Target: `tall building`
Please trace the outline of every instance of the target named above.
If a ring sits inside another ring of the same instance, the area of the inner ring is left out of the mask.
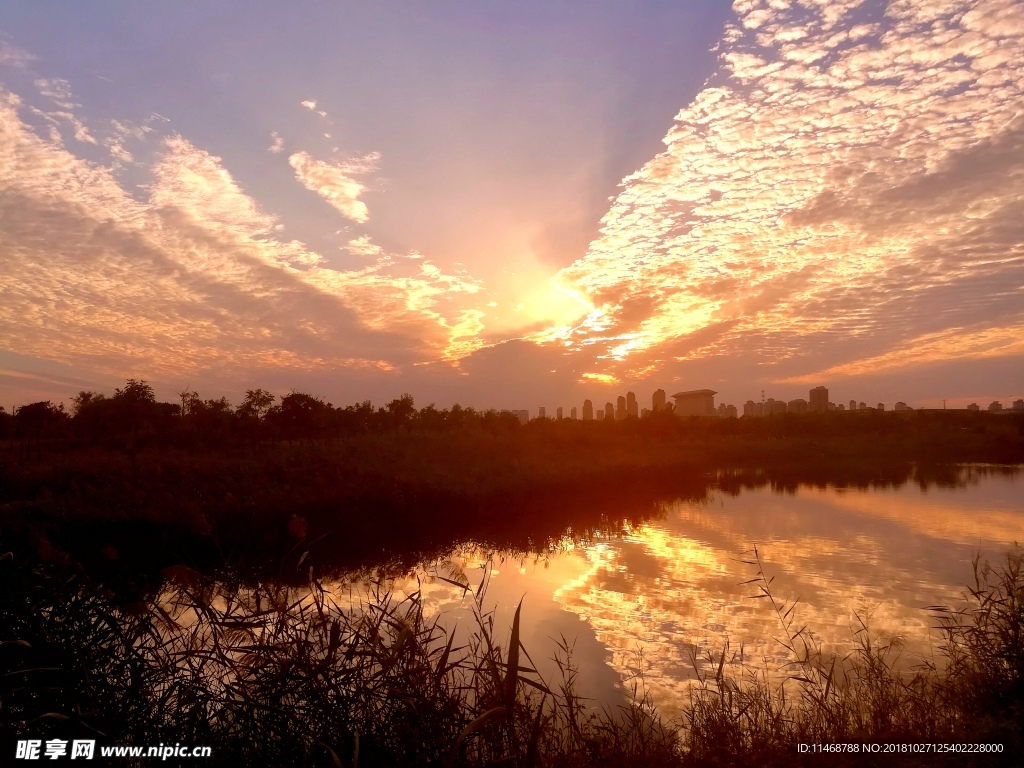
[[[515,410],[511,412],[517,417],[521,424],[526,424],[529,420],[529,410]]]
[[[823,386],[819,386],[810,390],[807,410],[814,412],[827,412],[829,409],[828,389]]]
[[[666,402],[666,392],[662,389],[657,389],[652,396],[652,411],[657,412],[661,410],[664,410]]]
[[[615,420],[623,420],[626,416],[626,398],[623,396],[618,396],[615,411]]]
[[[626,399],[626,415],[636,418],[639,416],[637,400],[635,394],[632,392],[627,392]]]
[[[714,396],[718,393],[709,389],[702,389],[677,393],[672,396],[675,401],[675,412],[679,417],[715,415]]]
[[[849,402],[849,409],[850,411],[854,411],[858,410],[856,401],[851,399]]]
[[[602,409],[598,409],[596,413],[596,419],[600,421],[604,419],[604,410]]]
[[[1012,406],[1012,410],[1016,412],[1020,411],[1024,411],[1024,399],[1018,399],[1013,402]]]
[[[877,410],[882,411],[886,410],[885,409],[884,403],[880,402],[879,401],[877,408]]]
[[[582,416],[583,420],[589,421],[594,419],[594,410],[592,400],[586,399],[583,404]],[[602,416],[598,416],[599,420]]]
[[[787,402],[787,409],[789,413],[806,413],[808,410],[808,402],[802,398],[798,398]]]
[[[570,410],[570,420],[577,420],[577,408],[573,406]]]
[[[860,401],[858,405],[857,410],[866,410],[867,408],[866,404],[864,401]]]
[[[556,412],[556,419],[558,420],[562,420],[563,418],[563,408],[561,407],[557,407]]]
[[[611,402],[607,402],[604,411],[604,416],[605,420],[615,420],[615,413],[614,406]]]
[[[967,410],[972,411],[980,411],[980,406],[976,403],[972,403],[967,406]]]
[[[906,403],[902,401],[895,402],[894,411],[909,411],[913,409],[906,404]]]
[[[546,419],[546,408],[544,407],[539,407],[538,416],[539,419]]]
[[[1003,410],[1003,407],[1000,401],[992,401],[988,407],[988,411],[993,412],[999,412]]]

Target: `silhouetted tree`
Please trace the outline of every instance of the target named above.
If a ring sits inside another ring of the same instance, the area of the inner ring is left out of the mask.
[[[106,399],[103,394],[84,390],[72,398],[72,415],[76,417],[86,409]]]
[[[273,405],[276,398],[272,393],[262,389],[246,390],[246,395],[241,404],[238,406],[237,413],[241,416],[254,419],[258,422],[262,421]]]

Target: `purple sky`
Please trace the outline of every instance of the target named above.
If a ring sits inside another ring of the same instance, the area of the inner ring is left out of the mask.
[[[165,399],[184,387],[237,401],[245,388],[300,389],[342,403],[413,393],[418,402],[553,410],[634,390],[645,405],[652,391],[711,387],[727,402],[801,396],[821,382],[835,399],[938,406],[1024,398],[1024,7],[1012,0],[741,0],[696,2],[498,2],[150,5],[93,2],[55,14],[39,4],[15,3],[0,8],[0,406],[69,398],[82,388],[108,391],[128,377],[148,379]]]

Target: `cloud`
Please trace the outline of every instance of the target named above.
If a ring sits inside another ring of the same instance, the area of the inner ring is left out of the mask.
[[[326,377],[395,376],[416,362],[452,359],[471,348],[479,328],[469,302],[481,286],[466,274],[449,274],[426,259],[396,261],[383,254],[361,271],[336,269],[303,242],[281,238],[281,223],[244,189],[219,158],[178,134],[162,135],[150,184],[130,193],[120,183],[114,169],[78,158],[58,140],[47,139],[20,117],[31,112],[17,95],[0,89],[0,234],[4,243],[4,300],[0,305],[0,347],[72,367],[88,378],[139,376],[166,383],[197,376],[214,386],[251,385],[254,378],[318,373]],[[373,156],[352,161],[350,173],[368,170],[377,162]],[[123,127],[112,135],[147,135],[155,129]]]
[[[378,245],[372,242],[370,238],[366,235],[347,241],[346,250],[356,255],[365,256],[379,256],[383,254],[383,249]]]
[[[593,309],[580,321],[545,338],[597,356],[596,373],[627,377],[673,360],[730,355],[736,360],[761,355],[788,360],[805,375],[828,376],[881,364],[897,367],[934,359],[971,359],[971,344],[957,343],[959,329],[970,328],[969,338],[1008,338],[1019,329],[1020,287],[1024,281],[1024,122],[1018,107],[1024,95],[1024,23],[1015,0],[894,0],[890,3],[742,0],[722,39],[719,69],[665,135],[665,151],[626,178],[586,255],[555,278],[581,294]]]
[[[317,109],[317,102],[314,100],[306,100],[301,102],[302,106],[314,112],[323,118],[327,117],[326,111]]]
[[[353,176],[369,173],[377,168],[380,157],[379,153],[372,153],[363,157],[336,163],[317,160],[304,151],[289,156],[289,162],[295,171],[296,178],[308,189],[319,195],[345,217],[363,224],[368,218],[367,206],[359,198],[366,188],[362,183],[353,178]]]
[[[276,154],[280,153],[284,151],[284,142],[281,136],[276,131],[271,133],[272,142],[268,149],[269,152]]]
[[[35,61],[37,57],[17,47],[3,39],[4,35],[0,31],[0,65],[23,69],[27,67],[30,62]]]

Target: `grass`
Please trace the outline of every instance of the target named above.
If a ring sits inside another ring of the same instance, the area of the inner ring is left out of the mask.
[[[791,663],[784,680],[770,679],[765,671],[736,663],[727,650],[693,661],[699,677],[679,723],[665,723],[646,694],[642,675],[634,681],[632,702],[617,712],[596,712],[578,695],[570,644],[563,638],[554,648],[560,679],[542,680],[518,636],[529,609],[518,608],[508,637],[498,637],[493,618],[463,576],[449,571],[445,577],[475,599],[476,626],[461,646],[437,621],[426,618],[418,591],[401,599],[378,581],[361,603],[338,606],[310,570],[302,591],[268,582],[245,586],[211,579],[182,566],[170,570],[161,602],[123,603],[79,573],[3,556],[0,607],[0,727],[7,738],[97,738],[101,743],[213,745],[213,764],[363,766],[563,766],[1014,765],[1024,746],[1024,554],[1016,548],[999,567],[976,561],[974,581],[961,608],[931,607],[942,638],[943,663],[905,671],[898,663],[898,643],[877,644],[863,625],[855,653],[842,659],[823,655],[812,632],[797,623],[798,608],[776,599],[756,551],[752,552],[753,590],[773,604]],[[800,755],[796,744],[867,743],[1002,743],[1002,755]]]

